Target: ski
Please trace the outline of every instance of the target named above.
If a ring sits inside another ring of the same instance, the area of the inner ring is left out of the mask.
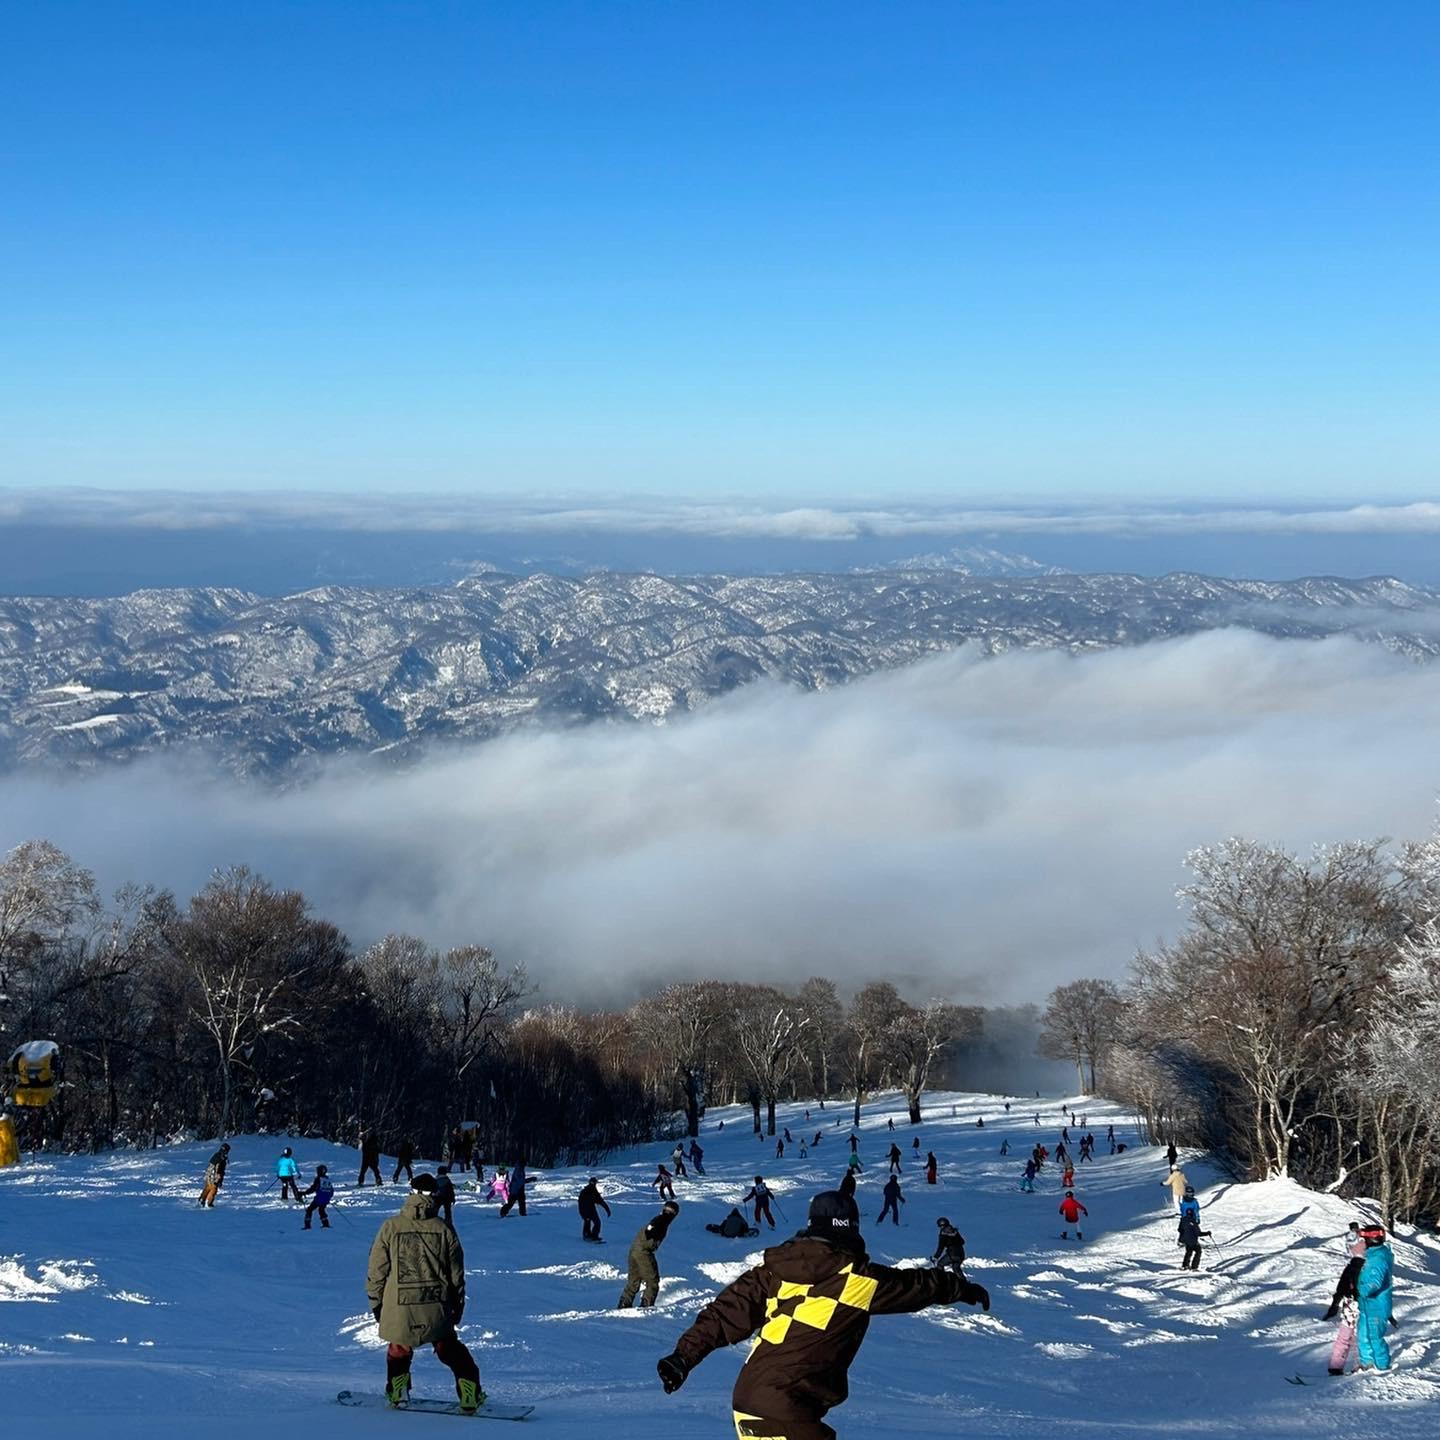
[[[367,1394],[345,1390],[336,1395],[337,1402],[346,1406],[368,1406],[395,1410],[399,1412],[413,1412],[462,1416],[458,1401],[443,1401],[411,1397],[406,1406],[392,1408],[381,1394]],[[507,1406],[487,1400],[470,1418],[512,1421],[523,1421],[534,1412],[534,1406]]]

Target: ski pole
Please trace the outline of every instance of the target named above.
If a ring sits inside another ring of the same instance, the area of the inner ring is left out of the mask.
[[[262,1196],[267,1193],[276,1184],[279,1177],[272,1177],[271,1181],[259,1192]]]

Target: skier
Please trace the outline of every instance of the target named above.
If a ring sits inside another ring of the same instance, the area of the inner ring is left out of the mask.
[[[466,1304],[464,1253],[456,1232],[434,1215],[435,1178],[425,1173],[416,1176],[398,1214],[382,1222],[370,1252],[367,1280],[368,1299],[382,1339],[388,1341],[386,1398],[392,1407],[403,1408],[408,1404],[414,1349],[433,1344],[436,1356],[454,1373],[461,1413],[473,1415],[486,1400],[474,1358],[456,1333]]]
[[[1178,1230],[1178,1243],[1184,1246],[1182,1269],[1198,1270],[1202,1253],[1201,1238],[1210,1236],[1210,1231],[1201,1231],[1198,1206],[1191,1212],[1182,1208]]]
[[[499,1217],[504,1219],[517,1204],[521,1218],[526,1216],[526,1192],[528,1183],[524,1158],[512,1170],[509,1179],[507,1197],[501,1207]]]
[[[925,1173],[926,1183],[933,1186],[937,1183],[938,1169],[938,1162],[933,1152],[927,1152]]]
[[[209,1160],[204,1176],[203,1188],[199,1198],[199,1205],[204,1208],[213,1208],[219,1189],[223,1186],[231,1147],[228,1142],[224,1142]]]
[[[803,1135],[800,1144],[799,1156],[802,1160],[808,1158],[808,1147]]]
[[[1004,1102],[1004,1110],[1006,1114],[1010,1113],[1011,1104],[1008,1100]]]
[[[1200,1206],[1193,1187],[1187,1184],[1184,1191],[1184,1196],[1179,1205],[1179,1214],[1182,1219],[1191,1214],[1198,1223],[1200,1216]]]
[[[1330,1375],[1343,1375],[1346,1371],[1350,1355],[1355,1346],[1359,1320],[1358,1281],[1364,1262],[1362,1256],[1350,1256],[1343,1270],[1330,1305],[1324,1316],[1328,1321],[1338,1318],[1339,1322],[1330,1353],[1328,1369]]]
[[[758,1229],[750,1227],[738,1208],[732,1207],[731,1213],[719,1224],[707,1224],[705,1228],[708,1232],[732,1239],[752,1237],[759,1234]]]
[[[1039,1127],[1041,1123],[1041,1118],[1039,1112],[1034,1113],[1034,1123],[1036,1127]]]
[[[1382,1226],[1371,1225],[1361,1228],[1359,1233],[1367,1248],[1357,1280],[1358,1317],[1357,1342],[1361,1369],[1375,1368],[1382,1371],[1390,1369],[1391,1358],[1385,1330],[1392,1318],[1393,1251],[1386,1241],[1386,1233]]]
[[[497,1171],[490,1184],[484,1197],[487,1200],[497,1200],[503,1205],[509,1201],[509,1181],[508,1172],[505,1167],[497,1167]]]
[[[740,1200],[741,1207],[753,1200],[754,1208],[754,1222],[757,1228],[763,1215],[771,1230],[775,1229],[775,1224],[771,1210],[771,1202],[772,1194],[761,1177],[756,1175],[751,1190]]]
[[[1055,1155],[1058,1164],[1069,1164],[1069,1152],[1066,1145],[1063,1141],[1057,1144]]]
[[[298,1203],[300,1199],[300,1191],[298,1185],[299,1169],[291,1148],[287,1146],[277,1161],[277,1176],[280,1182],[280,1199],[292,1198]]]
[[[847,1173],[853,1176],[863,1173],[863,1167],[857,1152],[852,1152],[847,1161]]]
[[[627,1283],[619,1299],[617,1308],[627,1309],[632,1307],[636,1296],[644,1285],[644,1292],[640,1302],[641,1308],[653,1307],[658,1297],[660,1281],[657,1252],[680,1208],[676,1201],[667,1201],[660,1212],[637,1233],[629,1251]]]
[[[1067,1189],[1073,1186],[1074,1182],[1074,1168],[1072,1163],[1068,1159],[1065,1163],[1062,1175],[1062,1187]]]
[[[784,1157],[784,1152],[785,1142],[783,1137],[777,1138],[776,1147],[776,1158],[780,1159]]]
[[[1172,1168],[1166,1178],[1160,1183],[1170,1189],[1174,1200],[1177,1204],[1181,1201],[1188,1186],[1187,1178],[1182,1169]]]
[[[659,1198],[674,1200],[675,1196],[673,1185],[673,1177],[670,1172],[662,1163],[657,1168],[657,1175],[650,1183],[651,1187],[657,1188]]]
[[[950,1269],[963,1278],[963,1268],[966,1258],[965,1243],[964,1238],[946,1217],[940,1217],[937,1221],[938,1233],[938,1242],[932,1260],[937,1269]]]
[[[1115,1137],[1113,1124],[1107,1126],[1107,1140],[1113,1144]]]
[[[1034,1193],[1034,1182],[1038,1167],[1033,1156],[1026,1163],[1022,1180],[1020,1184],[1020,1190],[1030,1193]]]
[[[792,1144],[793,1142],[791,1134],[787,1126],[783,1128],[783,1139],[786,1144]]]
[[[1076,1226],[1076,1238],[1083,1241],[1083,1234],[1079,1228],[1080,1215],[1088,1215],[1088,1210],[1074,1198],[1073,1191],[1067,1190],[1066,1195],[1059,1207],[1060,1212],[1067,1223],[1067,1228],[1062,1231],[1062,1238],[1068,1238],[1068,1226]]]
[[[823,1133],[819,1130],[817,1130],[811,1143],[813,1147],[818,1147],[823,1138]]]
[[[674,1168],[674,1175],[679,1178],[687,1178],[688,1174],[685,1165],[685,1151],[682,1143],[678,1142],[672,1152],[672,1164]]]
[[[918,1160],[919,1153],[921,1148],[921,1143],[917,1134],[912,1141],[912,1148],[914,1156]]]
[[[407,1183],[413,1179],[413,1162],[415,1157],[414,1144],[407,1138],[402,1138],[397,1148],[396,1157],[396,1164],[392,1178],[392,1183],[398,1183],[402,1171],[406,1174]]]
[[[1166,1154],[1168,1163],[1172,1170],[1177,1167],[1178,1153],[1173,1139],[1169,1144]]]
[[[707,1354],[760,1333],[735,1384],[732,1400],[737,1437],[782,1437],[786,1440],[833,1440],[834,1431],[824,1423],[827,1411],[846,1400],[848,1372],[874,1315],[914,1312],[932,1305],[960,1302],[990,1307],[985,1289],[942,1270],[898,1270],[872,1263],[865,1252],[855,1202],[836,1192],[823,1193],[812,1200],[806,1231],[765,1253],[762,1264],[744,1274],[705,1306],[670,1354],[659,1361],[656,1368],[666,1394],[675,1392]]]
[[[329,1180],[327,1165],[317,1165],[314,1179],[311,1184],[302,1194],[314,1197],[306,1208],[303,1223],[303,1229],[311,1229],[313,1215],[318,1212],[322,1228],[330,1228],[327,1209],[333,1198],[334,1192],[333,1183]]]
[[[1003,1141],[999,1152],[1003,1157],[1009,1154],[1009,1146],[1008,1137],[1001,1140]]]
[[[380,1155],[379,1142],[373,1131],[366,1130],[360,1137],[361,1167],[357,1187],[363,1186],[367,1174],[373,1171],[376,1186],[383,1184],[380,1169]]]
[[[858,1154],[858,1136],[852,1131],[849,1137],[849,1145],[852,1154]]]
[[[1068,1126],[1062,1127],[1061,1141],[1062,1146],[1070,1143],[1070,1136]]]
[[[898,1179],[892,1174],[887,1180],[883,1190],[884,1205],[876,1223],[882,1225],[887,1214],[892,1215],[893,1225],[900,1225],[899,1206],[905,1203]]]
[[[888,1156],[890,1171],[892,1175],[898,1173],[901,1168],[901,1161],[902,1157],[898,1146],[892,1143],[890,1147]]]
[[[984,1117],[978,1117],[976,1123],[976,1128],[984,1129],[985,1127]]]
[[[696,1139],[692,1141],[689,1151],[689,1156],[697,1175],[702,1176],[706,1173],[703,1166],[704,1151]]]
[[[582,1221],[582,1240],[596,1242],[601,1239],[601,1224],[598,1211],[603,1208],[608,1218],[613,1213],[601,1194],[597,1179],[592,1176],[578,1194],[577,1205]],[[662,1164],[661,1172],[666,1173]]]
[[[447,1165],[437,1166],[436,1186],[434,1196],[436,1212],[447,1225],[453,1226],[453,1210],[456,1200],[456,1193],[451,1174],[451,1167]]]
[[[888,1128],[890,1132],[893,1132],[895,1128],[893,1117],[887,1119]]]
[[[1365,1243],[1360,1237],[1360,1228],[1358,1222],[1350,1222],[1343,1242],[1348,1256],[1363,1258],[1366,1248]]]

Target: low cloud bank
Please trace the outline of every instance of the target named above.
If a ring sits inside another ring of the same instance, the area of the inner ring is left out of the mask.
[[[27,776],[0,781],[0,848],[43,834],[113,885],[132,878],[193,892],[213,867],[245,862],[281,884],[297,886],[360,944],[394,928],[445,944],[477,939],[531,965],[548,999],[623,999],[656,977],[689,974],[792,980],[823,973],[846,985],[889,976],[913,991],[992,1003],[1041,998],[1055,984],[1082,974],[1121,975],[1134,949],[1176,926],[1175,889],[1188,848],[1239,833],[1299,846],[1353,836],[1428,834],[1440,770],[1433,738],[1440,715],[1440,666],[1419,666],[1353,641],[1297,642],[1223,632],[1083,657],[1028,651],[986,661],[963,651],[817,695],[754,686],[682,723],[518,735],[431,758],[401,774],[339,763],[303,790],[279,794],[241,788],[171,759],[61,785]]]
[[[199,493],[48,488],[0,490],[0,523],[111,526],[184,531],[241,526],[310,526],[364,532],[418,532],[482,534],[685,536],[713,539],[850,542],[863,539],[976,535],[1101,536],[1142,539],[1191,535],[1395,535],[1440,533],[1440,502],[1305,509],[1255,508],[1193,509],[1138,506],[1004,507],[817,505],[781,506],[742,502],[708,503],[625,497],[598,500],[558,497],[546,504],[500,496],[268,493]]]

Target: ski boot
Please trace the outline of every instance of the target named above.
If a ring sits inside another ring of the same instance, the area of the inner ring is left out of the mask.
[[[459,1378],[457,1385],[460,1412],[465,1415],[474,1415],[487,1399],[486,1394],[477,1382]]]
[[[411,1385],[411,1377],[408,1372],[394,1376],[389,1381],[386,1388],[386,1400],[391,1408],[407,1408]]]

